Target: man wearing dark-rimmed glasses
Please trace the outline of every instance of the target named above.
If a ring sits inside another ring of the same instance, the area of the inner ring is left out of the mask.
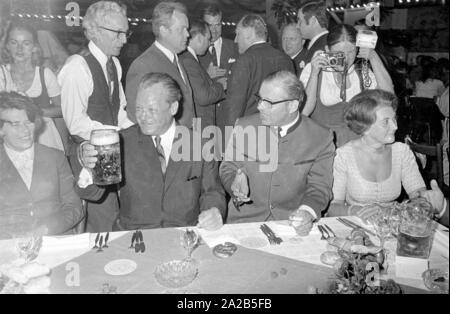
[[[304,92],[302,84],[294,74],[288,71],[278,71],[265,78],[256,96],[259,113],[239,118],[226,149],[225,158],[220,167],[220,177],[223,185],[232,198],[228,207],[227,223],[256,222],[271,220],[290,220],[300,236],[307,235],[311,229],[314,220],[320,219],[322,211],[326,209],[331,196],[332,180],[332,167],[335,149],[331,132],[301,114]],[[261,152],[266,152],[274,147],[269,143],[270,134],[278,140],[276,146],[278,159],[274,170],[263,172],[261,165],[266,163]],[[254,127],[256,136],[247,138],[244,145],[240,145],[237,139],[243,130]],[[260,147],[265,144],[269,147]]]
[[[71,56],[68,60],[58,76],[58,81],[61,86],[61,95],[63,116],[74,143],[73,147],[82,142],[89,139],[92,130],[113,127],[120,129],[127,128],[133,124],[128,118],[125,110],[126,100],[121,82],[122,70],[117,57],[130,34],[125,8],[112,1],[100,1],[91,5],[87,10],[83,20],[83,26],[85,35],[89,41],[88,48],[85,53]],[[104,201],[99,203],[88,203],[88,210],[87,231],[92,232],[110,231],[118,211],[117,193],[111,185]],[[69,149],[69,157],[75,158],[75,150]]]

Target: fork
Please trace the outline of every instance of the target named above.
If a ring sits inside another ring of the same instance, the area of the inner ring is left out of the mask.
[[[336,234],[334,232],[328,225],[324,224],[325,228],[329,230],[327,231],[330,231],[334,238],[335,236],[336,238]]]

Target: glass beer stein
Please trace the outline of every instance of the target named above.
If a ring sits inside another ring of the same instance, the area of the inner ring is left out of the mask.
[[[432,205],[423,198],[417,198],[404,203],[401,214],[398,237],[397,248],[397,255],[402,256],[427,259],[429,256],[433,241],[434,235],[435,224],[432,218],[433,216],[433,210]]]
[[[98,152],[96,166],[92,169],[93,181],[95,185],[108,185],[120,183],[122,179],[121,170],[120,141],[118,131],[112,129],[101,129],[92,131],[91,134],[90,143],[94,146],[96,151]]]

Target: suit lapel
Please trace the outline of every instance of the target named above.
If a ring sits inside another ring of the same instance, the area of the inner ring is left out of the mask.
[[[44,157],[40,147],[36,144],[35,143],[34,156],[33,169],[31,185],[30,186],[30,191],[33,195],[34,192],[38,192],[39,187],[38,182],[44,182],[45,179],[43,175],[45,170],[47,168],[45,156]]]
[[[182,161],[178,161],[176,162],[172,160],[172,157],[170,157],[169,160],[166,171],[165,180],[165,191],[167,191],[174,180],[178,172],[183,165],[187,165]],[[176,137],[178,138],[174,138],[173,143],[179,139],[181,137]],[[179,134],[181,136],[182,132],[177,132],[176,130],[175,134]],[[172,155],[174,146],[173,148],[173,145],[172,148],[171,155]],[[179,127],[178,125],[177,128]]]

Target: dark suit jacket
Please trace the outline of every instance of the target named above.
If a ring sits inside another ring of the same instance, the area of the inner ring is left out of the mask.
[[[250,126],[255,127],[260,126],[261,130],[258,136],[266,136],[262,141],[267,141],[269,132],[273,132],[275,143],[271,146],[263,148],[256,146],[259,141],[253,141],[242,150],[241,145],[237,145],[230,141],[228,145],[224,161],[220,167],[220,178],[225,189],[232,195],[231,186],[237,170],[240,168],[248,175],[250,203],[244,203],[238,211],[232,202],[229,202],[227,223],[232,223],[287,219],[291,213],[302,205],[307,205],[314,210],[318,218],[327,207],[332,195],[332,168],[335,150],[332,133],[327,129],[322,127],[306,116],[301,116],[298,122],[289,129],[286,135],[279,140],[274,128],[262,126],[259,114],[240,118],[236,125],[244,127]],[[269,152],[269,147],[278,153],[278,162],[275,170],[263,172],[260,166],[268,163],[264,161],[263,155],[257,152]]]
[[[183,65],[180,62],[180,67],[187,82],[185,84],[177,68],[154,43],[139,56],[131,65],[126,77],[127,114],[131,121],[136,122],[135,107],[136,96],[139,83],[144,75],[151,72],[156,72],[165,73],[172,77],[180,86],[182,93],[183,99],[176,117],[180,124],[188,127],[192,127],[192,118],[196,116],[193,100],[192,91],[186,71],[183,69]]]
[[[46,225],[49,230],[49,234],[53,235],[67,233],[71,233],[73,227],[79,223],[84,216],[80,199],[74,191],[74,179],[66,158],[64,154],[57,150],[35,143],[35,152],[33,166],[32,181],[30,191],[6,153],[2,142],[0,142],[0,229],[2,229],[8,218],[8,215],[12,213],[31,217],[31,213],[37,220],[37,225]]]
[[[201,122],[203,127],[210,125],[215,125],[215,107],[214,105],[225,97],[223,86],[219,83],[212,80],[206,71],[189,51],[187,50],[180,55],[180,61],[186,70],[188,76],[192,87],[194,100],[196,107],[197,116],[203,120]]]
[[[235,121],[240,117],[250,115],[258,112],[257,107],[257,100],[255,94],[258,93],[262,81],[271,73],[281,70],[286,70],[295,73],[294,67],[291,59],[283,52],[274,48],[268,43],[260,43],[252,46],[243,54],[239,57],[232,67],[231,74],[228,78],[227,87],[227,97],[224,103],[226,114],[227,112],[225,125],[234,125]]]
[[[164,180],[157,151],[151,136],[144,135],[137,124],[127,129],[121,131],[122,143],[121,143],[123,162],[123,180],[120,190],[120,198],[119,227],[126,230],[152,228],[189,226],[196,225],[199,213],[212,207],[217,207],[224,215],[226,207],[224,192],[219,180],[217,162],[193,161],[169,161]],[[99,197],[98,191],[103,188],[91,185],[89,188],[93,196]],[[180,142],[175,139],[172,154]]]
[[[233,59],[236,60],[239,55],[238,51],[237,46],[232,40],[222,37],[222,47],[220,57],[220,68],[227,70],[227,74],[230,71],[233,64]],[[211,62],[213,62],[213,58],[211,54],[208,50],[204,56],[200,56],[199,59],[200,64],[202,65],[204,69],[208,68]]]
[[[301,72],[297,74],[300,75],[302,70],[306,65],[306,64],[310,63],[313,56],[316,51],[321,50],[325,50],[325,46],[327,45],[327,38],[328,34],[324,34],[317,39],[309,49],[306,49],[307,46],[302,50],[299,56],[300,71]]]

